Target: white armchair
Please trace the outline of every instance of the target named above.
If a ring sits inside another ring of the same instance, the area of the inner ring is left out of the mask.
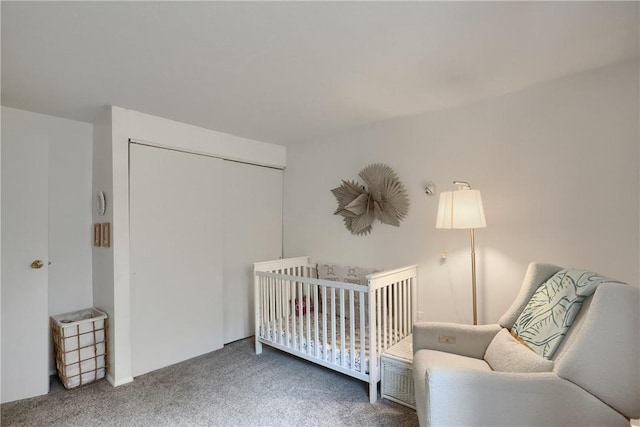
[[[501,339],[503,329],[510,329],[539,285],[561,270],[558,266],[531,263],[517,298],[497,324],[478,326],[429,322],[416,323],[413,331],[415,400],[421,426],[520,426],[629,426],[629,418],[640,418],[640,291],[637,286],[609,283],[601,284],[592,296],[585,300],[573,324],[551,360],[528,358],[535,353],[520,344],[496,345]],[[504,348],[505,358],[495,352]]]

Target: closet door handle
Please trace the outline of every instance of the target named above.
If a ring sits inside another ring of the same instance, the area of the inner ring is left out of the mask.
[[[34,260],[31,264],[31,268],[34,269],[39,269],[43,267],[44,265],[44,263],[40,260]]]

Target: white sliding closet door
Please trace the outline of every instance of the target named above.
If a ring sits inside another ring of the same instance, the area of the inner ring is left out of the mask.
[[[224,176],[224,272],[224,342],[226,343],[250,336],[254,334],[253,310],[254,305],[253,262],[278,259],[282,253],[282,187],[283,171],[275,169],[228,161],[223,164]]]
[[[131,259],[131,329],[132,373],[136,376],[221,348],[223,343],[222,237],[224,204],[221,190],[223,163],[220,159],[134,144],[130,144],[130,237]]]

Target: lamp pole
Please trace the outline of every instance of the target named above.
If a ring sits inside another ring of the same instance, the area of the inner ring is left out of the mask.
[[[472,288],[473,310],[473,324],[477,326],[477,311],[476,288],[476,276],[475,253],[475,246],[474,229],[472,228],[470,229],[471,245],[471,255],[472,277]]]

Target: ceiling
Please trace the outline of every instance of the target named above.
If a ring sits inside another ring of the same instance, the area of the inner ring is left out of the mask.
[[[304,142],[377,121],[453,107],[513,91],[565,75],[634,58],[639,56],[639,2],[144,2],[1,2],[2,105],[83,121],[93,121],[103,105],[115,105],[232,134],[280,144]]]

